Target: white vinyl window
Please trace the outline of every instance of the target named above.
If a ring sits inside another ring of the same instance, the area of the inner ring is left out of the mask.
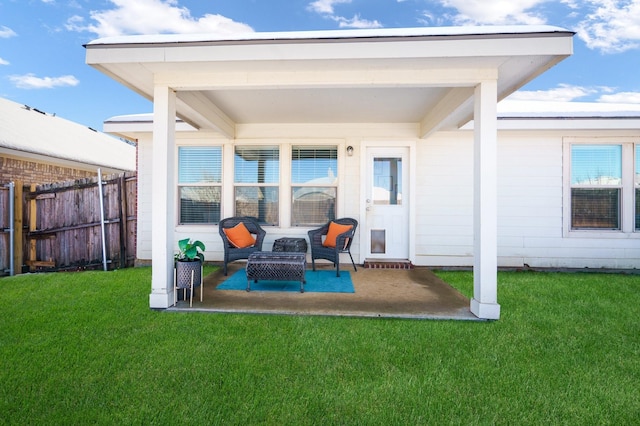
[[[623,182],[622,177],[622,145],[583,145],[573,144],[571,148],[571,230],[595,229],[600,230],[621,230],[621,199]]]
[[[179,206],[179,216],[178,220],[180,224],[214,224],[220,220],[220,209],[222,174],[222,151],[220,147],[191,147],[183,146],[178,148],[178,184]]]
[[[248,216],[256,218],[260,224],[277,226],[279,222],[279,211],[278,207],[279,195],[280,164],[278,147],[247,147],[237,146],[235,150],[234,160],[235,190],[235,216]]]
[[[640,139],[616,137],[612,138],[566,138],[565,145],[566,174],[565,201],[565,236],[614,238],[640,237]]]
[[[293,146],[291,163],[292,203],[292,226],[309,226],[325,224],[336,217],[337,180],[337,146]]]

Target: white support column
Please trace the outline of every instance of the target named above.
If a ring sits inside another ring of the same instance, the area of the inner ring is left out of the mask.
[[[175,140],[176,102],[175,92],[167,86],[155,86],[154,91],[154,109],[152,167],[152,289],[150,296],[150,308],[167,308],[173,304],[173,261],[176,202],[175,163],[175,155],[176,149]]]
[[[499,319],[500,313],[500,307],[497,303],[497,80],[481,81],[475,89],[474,124],[474,266],[473,270],[474,280],[474,295],[470,305],[471,312],[479,318],[488,319]]]

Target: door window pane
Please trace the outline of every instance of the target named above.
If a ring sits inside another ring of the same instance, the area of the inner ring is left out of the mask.
[[[402,158],[374,158],[373,171],[374,174],[373,179],[374,184],[372,197],[374,204],[381,205],[402,205]]]

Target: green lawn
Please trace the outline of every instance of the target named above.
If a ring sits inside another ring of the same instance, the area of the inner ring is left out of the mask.
[[[114,271],[28,275],[0,279],[2,309],[0,323],[0,424],[195,424],[351,425],[486,424],[612,424],[637,424],[640,413],[640,275],[534,273],[499,273],[499,298],[503,318],[494,322],[469,322],[160,312],[149,310],[150,268]],[[469,296],[473,277],[470,272],[441,272],[437,274]]]

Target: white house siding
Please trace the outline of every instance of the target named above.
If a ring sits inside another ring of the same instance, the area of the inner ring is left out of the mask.
[[[360,221],[361,203],[365,202],[360,195],[360,157],[364,143],[395,143],[399,141],[414,142],[417,131],[415,124],[347,124],[281,124],[237,125],[237,140],[222,139],[218,133],[177,132],[176,145],[218,145],[223,146],[223,162],[231,167],[233,163],[233,148],[237,145],[280,145],[287,148],[296,144],[325,144],[338,146],[339,185],[338,190],[337,215],[352,217]],[[150,262],[152,249],[151,202],[151,172],[152,138],[150,133],[137,134],[139,150],[139,204],[138,247],[137,255],[139,265]],[[175,241],[184,238],[195,238],[201,240],[206,246],[205,259],[213,261],[221,261],[223,257],[223,249],[217,226],[213,225],[176,225]],[[275,239],[283,237],[306,237],[309,227],[291,227],[286,224],[291,207],[287,203],[280,203],[281,226],[264,228],[268,231],[262,248],[269,251]],[[223,183],[223,194],[222,217],[233,216],[233,174],[230,168],[222,174],[228,178]],[[350,250],[356,262],[363,262],[360,253],[359,232]],[[281,175],[288,174],[290,170],[290,164],[282,160],[284,154],[281,154]],[[346,146],[354,146],[354,155],[350,157],[346,155]],[[282,199],[290,200],[287,192]]]
[[[322,143],[338,145],[339,165],[338,215],[353,217],[361,221],[363,199],[360,195],[362,171],[360,159],[368,144],[388,143],[393,144],[414,143],[416,159],[415,179],[416,185],[412,200],[415,205],[415,242],[413,263],[423,266],[471,267],[473,263],[473,132],[467,130],[438,133],[424,140],[415,139],[415,125],[352,124],[312,125],[294,124],[238,125],[238,138],[234,141],[221,138],[216,134],[177,133],[177,145],[224,145],[225,161],[233,157],[233,145],[277,144]],[[569,136],[621,136],[620,132],[593,131],[517,131],[501,130],[498,139],[498,263],[499,267],[566,268],[640,268],[640,234],[620,238],[619,233],[610,238],[590,237],[588,233],[580,237],[565,236],[563,232],[563,139]],[[140,262],[151,259],[152,235],[151,218],[151,134],[145,134],[138,137],[139,160],[139,195],[138,256]],[[205,255],[208,260],[222,260],[223,252],[217,226],[176,226],[175,240],[188,237],[202,240],[207,248]],[[264,248],[269,249],[276,238],[287,236],[306,236],[307,227],[268,227]],[[359,235],[351,248],[356,262],[364,262]],[[233,205],[228,200],[223,206],[223,217],[233,215]],[[233,184],[228,182],[223,185],[223,199],[231,200],[224,195],[233,190]],[[345,154],[346,146],[354,146],[354,154],[351,158]],[[289,173],[288,165],[281,161],[281,173]],[[638,131],[624,131],[624,135],[638,136]],[[290,207],[281,205],[281,214],[286,214]]]
[[[500,266],[511,267],[551,267],[556,260],[548,257],[548,248],[556,246],[562,237],[562,195],[562,138],[553,135],[543,136],[524,134],[517,135],[500,134],[499,140],[498,163],[499,188],[498,193],[498,257]],[[545,247],[542,252],[535,249],[536,244]]]
[[[460,133],[442,133],[417,143],[416,210],[416,264],[431,266],[471,266],[473,261],[473,135],[469,133],[464,135]]]
[[[137,232],[137,258],[136,263],[141,263],[150,262],[151,258],[152,242],[151,211],[151,202],[152,192],[151,188],[152,180],[151,160],[152,156],[152,142],[151,134],[141,135],[137,142],[138,152],[138,204],[137,209],[138,213]]]
[[[585,232],[578,236],[565,236],[563,230],[563,140],[568,136],[566,132],[535,131],[517,132],[499,131],[498,143],[498,263],[499,267],[566,268],[614,268],[625,269],[640,268],[640,233],[622,235],[618,232],[600,233]],[[473,191],[470,183],[473,175],[472,132],[457,132],[441,133],[418,144],[418,151],[416,229],[416,264],[430,266],[458,266],[471,267],[473,262]],[[619,132],[588,132],[589,137],[621,136]],[[586,132],[578,131],[569,134],[586,136]],[[637,132],[626,132],[625,135],[637,136]]]

